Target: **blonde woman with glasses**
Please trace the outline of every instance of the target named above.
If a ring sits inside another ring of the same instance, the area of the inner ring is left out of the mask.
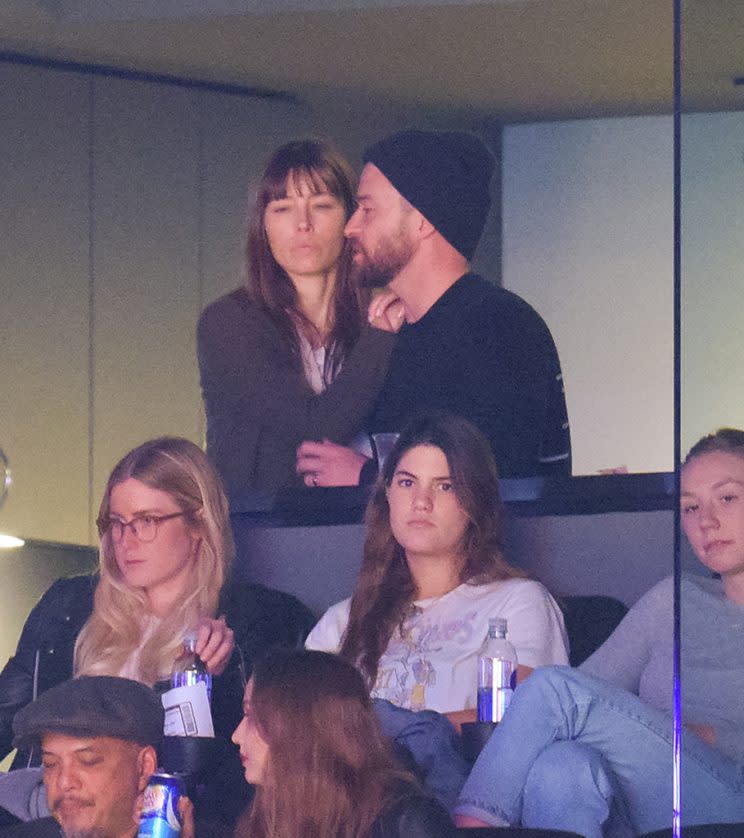
[[[26,621],[17,650],[0,674],[0,757],[11,751],[11,721],[16,711],[50,687],[78,674],[128,676],[158,689],[166,687],[176,658],[181,654],[185,633],[197,632],[196,650],[213,677],[212,710],[216,737],[224,741],[226,750],[218,771],[209,781],[200,801],[204,811],[230,821],[245,804],[245,786],[236,752],[226,744],[242,715],[241,698],[251,659],[271,646],[300,644],[314,617],[297,600],[285,594],[230,580],[233,549],[227,501],[215,470],[199,447],[183,438],[159,438],[133,449],[116,465],[108,481],[99,510],[100,558],[97,574],[58,580],[47,592]],[[13,767],[38,764],[38,754],[18,754]],[[7,805],[0,782],[0,805]]]

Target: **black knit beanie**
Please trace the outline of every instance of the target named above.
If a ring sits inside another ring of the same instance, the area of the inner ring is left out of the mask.
[[[370,146],[364,153],[364,162],[374,164],[409,203],[419,210],[446,240],[468,260],[472,258],[484,227],[491,203],[489,186],[495,163],[494,159],[481,140],[474,135],[462,132],[442,132],[410,130],[394,134]]]

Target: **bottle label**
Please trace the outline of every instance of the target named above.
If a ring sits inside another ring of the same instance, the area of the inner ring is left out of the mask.
[[[173,688],[162,695],[161,699],[165,712],[164,732],[166,736],[197,736],[214,737],[214,731],[207,691],[206,684],[201,680],[194,684]]]
[[[479,722],[500,722],[510,702],[516,683],[516,669],[512,661],[508,660],[487,658],[480,661],[481,672],[477,698],[477,717]]]

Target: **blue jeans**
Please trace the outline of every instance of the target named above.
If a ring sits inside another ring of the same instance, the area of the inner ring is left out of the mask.
[[[495,825],[518,825],[574,831],[589,838],[632,835],[670,826],[672,817],[672,718],[648,705],[637,697],[604,681],[567,667],[547,667],[536,671],[517,689],[505,717],[484,748],[462,790],[455,811]],[[682,773],[682,819],[685,824],[744,821],[744,767],[687,731],[683,736]]]
[[[468,772],[468,765],[460,753],[459,740],[454,728],[445,716],[433,711],[413,711],[401,708],[385,700],[374,699],[373,704],[384,734],[398,744],[407,748],[421,774],[426,787],[449,811],[455,802]]]

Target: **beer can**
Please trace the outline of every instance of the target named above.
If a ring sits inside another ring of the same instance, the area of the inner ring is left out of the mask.
[[[152,775],[144,793],[144,805],[137,838],[175,838],[181,834],[181,823],[178,813],[178,801],[184,793],[184,784],[182,779],[177,775],[157,773]]]

